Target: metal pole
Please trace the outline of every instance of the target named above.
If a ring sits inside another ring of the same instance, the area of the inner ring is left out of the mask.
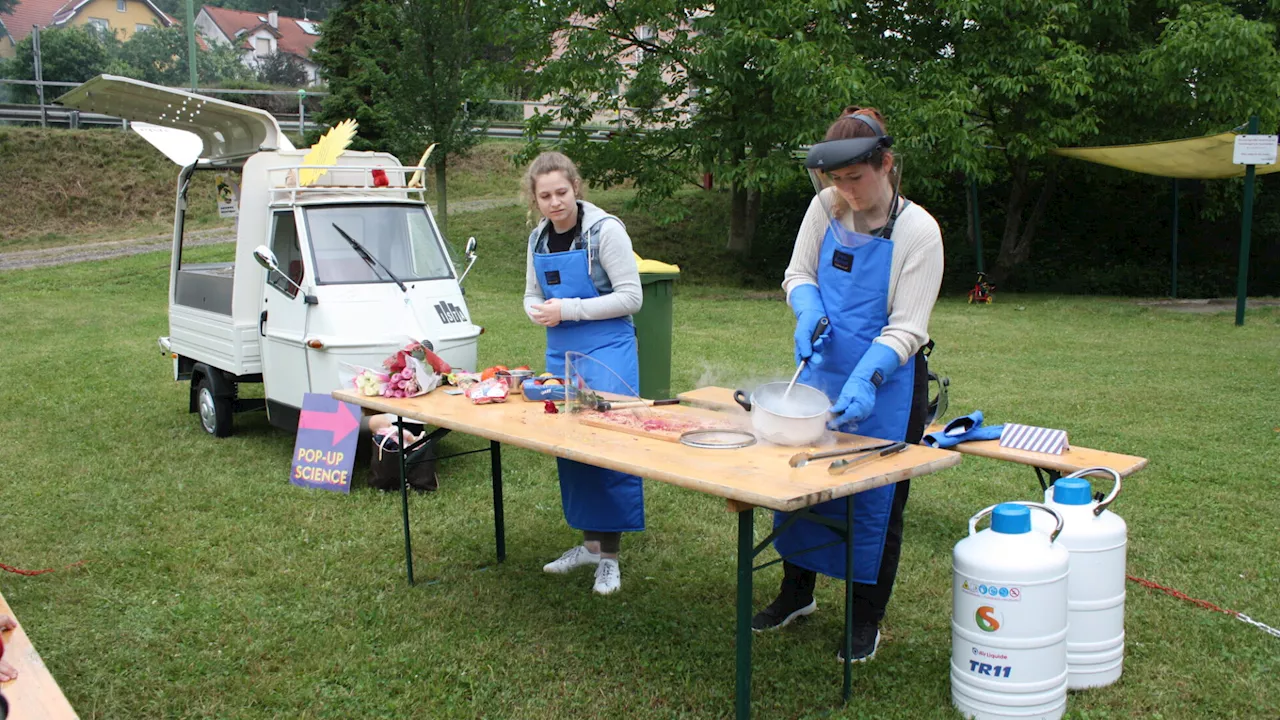
[[[1251,164],[1246,166],[1244,185],[1244,200],[1242,218],[1241,241],[1238,274],[1237,303],[1235,324],[1241,327],[1244,323],[1247,293],[1247,280],[1250,250],[1251,228],[1254,194],[1255,166]],[[1258,134],[1259,117],[1253,114],[1250,118],[1247,130],[1248,134]]]
[[[1172,251],[1171,274],[1171,298],[1178,298],[1178,250],[1179,228],[1179,194],[1178,179],[1173,177],[1172,184],[1172,230],[1171,247]]]
[[[400,450],[399,456],[400,487],[402,498],[402,511],[405,551],[407,577],[409,586],[414,585],[408,502],[406,456],[405,447],[405,438],[403,418],[398,416],[396,425],[399,433],[398,437]]]
[[[751,626],[752,612],[754,544],[754,524],[753,520],[754,506],[738,511],[737,608],[737,629],[735,715],[737,720],[750,720],[752,630]]]
[[[979,190],[976,180],[970,179],[970,188],[975,246],[977,269],[978,272],[984,272],[983,251],[979,210]]]
[[[491,464],[491,473],[494,503],[494,521],[496,548],[498,562],[504,562],[506,557],[503,487],[501,456],[501,444],[492,440],[490,444]]]
[[[31,35],[32,40],[34,63],[34,75],[37,90],[38,100],[40,106],[41,128],[47,127],[47,111],[45,105],[45,99],[42,72],[42,62],[40,42],[40,27],[34,24]]]
[[[195,15],[193,7],[193,0],[186,0],[186,27],[188,43],[188,55],[190,75],[190,88],[192,92],[196,92],[198,85],[197,62],[197,46],[195,36]]]
[[[301,88],[298,90],[299,110],[299,118],[298,135],[305,143],[305,97],[306,93],[305,89]]]

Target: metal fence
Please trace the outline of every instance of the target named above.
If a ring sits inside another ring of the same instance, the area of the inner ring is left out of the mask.
[[[41,101],[36,104],[0,103],[0,123],[39,123],[41,127],[62,126],[75,129],[96,126],[117,126],[128,130],[128,121],[108,115],[82,112],[46,102],[45,88],[75,88],[83,83],[39,80],[13,80],[0,78],[0,85],[36,86]],[[323,125],[307,119],[306,98],[327,97],[327,91],[295,90],[264,90],[209,88],[196,88],[193,93],[210,95],[281,97],[296,97],[298,101],[298,112],[268,112],[275,117],[283,130],[301,135],[311,130],[323,129]],[[496,138],[525,138],[524,121],[535,114],[557,110],[559,105],[538,101],[504,100],[485,100],[485,104],[499,108],[520,107],[520,120],[493,120],[484,127],[486,136]],[[594,130],[592,139],[603,140],[613,131],[623,127],[626,117],[634,109],[621,107],[606,121],[603,117]],[[539,139],[554,139],[560,136],[561,128],[554,127],[538,134]],[[192,91],[184,87],[171,87],[176,90]]]

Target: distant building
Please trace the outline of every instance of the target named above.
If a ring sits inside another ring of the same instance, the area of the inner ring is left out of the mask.
[[[0,18],[0,58],[14,57],[15,46],[30,34],[34,25],[44,29],[79,25],[93,27],[105,33],[113,33],[122,41],[127,40],[136,32],[159,26],[167,27],[175,24],[174,19],[161,11],[149,0],[20,0],[11,14]]]
[[[204,5],[196,16],[195,28],[209,43],[233,45],[241,51],[242,63],[256,70],[261,59],[278,52],[294,56],[306,70],[310,85],[318,81],[318,65],[311,60],[311,52],[320,35],[319,22],[280,16],[273,10],[263,13],[230,9]]]

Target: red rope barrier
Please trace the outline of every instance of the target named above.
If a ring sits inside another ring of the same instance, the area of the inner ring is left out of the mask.
[[[1244,614],[1234,610],[1223,608],[1208,601],[1191,597],[1177,590],[1159,584],[1152,581],[1136,577],[1132,575],[1126,575],[1127,579],[1150,589],[1158,590],[1176,598],[1184,600],[1206,609],[1232,616],[1241,621],[1254,626],[1276,637],[1280,637],[1280,631],[1267,625],[1255,620]]]
[[[10,566],[0,562],[0,570],[6,571],[12,573],[25,576],[35,576],[56,571],[58,568],[48,568],[36,570],[23,569]],[[82,565],[87,561],[81,560],[61,568],[64,570]]]

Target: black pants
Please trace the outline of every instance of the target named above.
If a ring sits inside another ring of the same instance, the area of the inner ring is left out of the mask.
[[[902,544],[905,508],[909,494],[910,481],[906,480],[896,484],[879,571],[876,584],[853,583],[853,612],[855,621],[879,623],[884,617],[896,577]],[[922,351],[916,355],[912,402],[905,441],[916,445],[922,439],[928,408],[928,388],[927,361]],[[811,597],[816,583],[816,573],[784,561],[783,592],[795,592]]]

